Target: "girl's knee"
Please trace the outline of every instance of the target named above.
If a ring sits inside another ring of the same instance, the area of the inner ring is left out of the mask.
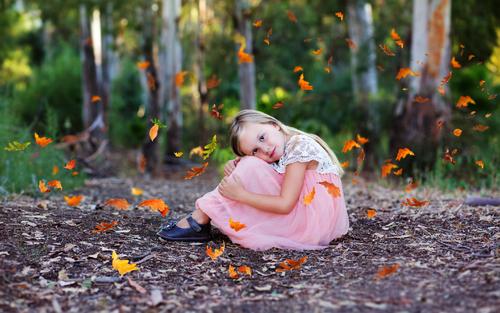
[[[237,167],[242,166],[248,166],[252,167],[263,166],[270,166],[270,164],[263,160],[257,157],[253,156],[243,156],[238,163]]]

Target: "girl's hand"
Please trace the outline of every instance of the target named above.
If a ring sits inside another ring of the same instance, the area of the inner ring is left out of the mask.
[[[239,201],[242,197],[245,192],[245,190],[242,184],[240,178],[236,175],[232,175],[234,176],[228,177],[229,176],[224,177],[218,187],[218,189],[221,195],[227,198],[237,201]]]
[[[224,169],[224,176],[229,176],[235,168],[237,164],[240,160],[242,158],[238,157],[233,160],[228,161],[225,166]]]

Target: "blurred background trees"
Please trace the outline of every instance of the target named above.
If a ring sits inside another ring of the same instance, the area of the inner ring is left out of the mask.
[[[448,188],[492,186],[496,185],[500,151],[498,105],[500,50],[498,8],[493,0],[477,1],[426,0],[422,1],[384,0],[281,1],[243,0],[131,0],[127,1],[67,0],[0,0],[0,113],[4,118],[0,127],[0,144],[3,148],[12,140],[31,140],[34,131],[51,136],[59,142],[68,135],[75,135],[65,151],[77,157],[97,174],[110,159],[108,154],[121,153],[125,168],[143,164],[146,173],[161,173],[164,162],[181,162],[189,159],[189,151],[196,146],[206,145],[215,133],[221,147],[213,155],[215,161],[222,162],[231,157],[227,142],[227,129],[232,117],[241,108],[257,108],[297,128],[320,135],[333,147],[342,162],[349,161],[347,171],[379,177],[383,160],[394,159],[398,148],[409,147],[417,156],[397,164],[404,168],[403,176],[419,178]],[[358,134],[367,138],[364,167],[357,166],[358,153],[341,153],[344,142]],[[15,155],[2,149],[0,168],[3,189],[12,189],[6,185]],[[147,134],[154,118],[166,124],[153,143]],[[244,51],[253,57],[253,63],[240,63],[237,55],[244,40]],[[297,84],[300,74],[315,88],[311,91],[302,91]],[[460,96],[469,96],[476,102],[464,108],[456,108]],[[400,68],[409,68],[420,75],[396,79]],[[210,115],[213,105],[221,109],[222,121]],[[391,34],[393,28],[405,44],[401,48]],[[463,129],[460,138],[452,134],[454,128]],[[181,159],[172,156],[178,150],[185,153]],[[452,56],[460,65],[459,69],[450,64]],[[450,71],[452,76],[446,84],[441,83]],[[295,66],[301,66],[304,71],[294,73]],[[484,169],[476,165],[478,160],[484,161]],[[417,96],[430,100],[416,103]],[[477,125],[487,126],[487,130],[479,131]]]

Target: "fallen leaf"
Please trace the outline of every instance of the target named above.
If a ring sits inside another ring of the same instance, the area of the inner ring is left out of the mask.
[[[127,273],[136,270],[138,270],[137,266],[135,263],[131,264],[129,264],[129,260],[120,260],[118,256],[114,250],[112,252],[112,267],[119,272],[120,276],[122,276]]]
[[[136,206],[141,207],[149,207],[151,210],[160,212],[164,218],[167,214],[169,210],[169,206],[161,199],[149,199],[141,202]]]
[[[126,199],[118,198],[110,198],[103,203],[103,206],[110,206],[116,209],[125,210],[127,210],[128,209],[130,205]]]
[[[278,268],[274,271],[278,272],[281,272],[293,270],[297,270],[301,268],[302,264],[304,264],[307,260],[308,257],[306,256],[303,257],[297,260],[289,259],[287,259],[279,264],[279,268]]]
[[[224,252],[225,247],[225,243],[223,242],[222,246],[218,249],[215,249],[213,251],[211,246],[210,248],[207,244],[206,250],[206,254],[214,261]]]
[[[430,98],[421,96],[415,96],[415,99],[414,97],[415,102],[420,103],[425,103],[430,101]]]
[[[430,203],[428,202],[430,201],[422,201],[415,199],[417,198],[412,197],[411,198],[407,198],[406,200],[402,202],[402,205],[405,206],[419,207],[424,206]]]
[[[376,216],[377,213],[376,210],[372,209],[368,209],[367,212],[367,218],[370,219],[371,219]]]
[[[40,192],[45,193],[51,192],[50,191],[49,187],[48,189],[44,181],[43,180],[39,180],[39,184],[38,185]]]
[[[312,53],[314,55],[320,55],[322,53],[322,49],[320,48],[321,49],[313,50]]]
[[[243,265],[238,267],[238,272],[251,276],[252,274],[251,268],[249,266]]]
[[[118,223],[117,221],[113,221],[110,223],[102,222],[95,226],[95,228],[93,231],[93,233],[101,233],[111,229],[117,225]]]
[[[75,196],[64,196],[64,198],[66,202],[69,206],[77,206],[84,198],[84,196],[82,195],[77,195]]]
[[[234,267],[230,264],[229,263],[228,274],[229,272],[229,277],[233,279],[235,279],[239,277],[238,273],[235,271]]]
[[[274,109],[278,109],[283,107],[284,106],[284,102],[280,101],[276,102],[272,107]]]
[[[376,275],[376,279],[382,279],[396,272],[400,266],[398,263],[395,263],[395,264],[388,266],[384,266],[380,268],[379,269]]]
[[[357,46],[354,41],[349,38],[346,38],[345,40],[349,48],[354,50],[358,47]]]
[[[174,156],[178,158],[182,157],[183,156],[183,152],[181,151],[177,152],[174,152]]]
[[[53,176],[57,175],[59,171],[59,167],[56,165],[54,165],[52,169],[52,174]]]

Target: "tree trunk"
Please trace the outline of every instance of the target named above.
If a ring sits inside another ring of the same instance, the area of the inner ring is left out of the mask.
[[[181,4],[181,0],[164,0],[162,10],[162,42],[164,51],[163,55],[164,59],[163,63],[165,66],[163,72],[164,74],[163,93],[166,104],[166,110],[168,115],[167,122],[167,139],[166,162],[175,162],[179,159],[173,157],[174,152],[181,151],[183,118],[182,117],[180,93],[179,89],[175,84],[175,74],[181,71],[182,61],[182,52],[178,37],[178,25],[180,17]]]
[[[91,153],[96,151],[106,139],[106,135],[104,119],[104,113],[105,109],[102,100],[96,100],[92,101],[94,96],[102,97],[99,88],[98,79],[94,52],[95,38],[91,37],[87,15],[87,10],[85,5],[81,4],[79,9],[80,17],[80,31],[81,35],[80,42],[80,55],[82,66],[82,76],[83,104],[82,113],[84,128],[86,129],[93,125],[98,125],[98,127],[93,127],[89,139]],[[98,43],[100,48],[100,43]]]
[[[198,0],[198,9],[197,24],[195,27],[196,34],[195,39],[195,56],[196,60],[194,63],[194,70],[195,74],[198,79],[197,88],[198,95],[197,99],[199,111],[199,120],[198,127],[199,137],[198,144],[201,145],[206,144],[208,137],[205,128],[205,112],[207,112],[209,108],[208,99],[208,93],[205,75],[204,73],[205,63],[205,46],[203,30],[206,20],[207,0]]]
[[[238,73],[240,84],[240,93],[241,109],[255,109],[256,107],[255,69],[255,65],[254,61],[249,63],[242,63],[238,65]],[[236,0],[235,12],[237,25],[236,26],[238,32],[245,38],[246,44],[245,52],[251,54],[252,54],[252,28],[249,13],[250,5],[248,0]],[[240,44],[237,44],[236,50],[240,50]]]
[[[438,121],[442,121],[444,126],[450,120],[451,109],[446,100],[436,91],[443,77],[449,73],[450,49],[450,38],[451,0],[415,0],[413,4],[412,44],[411,49],[411,69],[421,75],[413,78],[410,84],[409,96],[397,105],[395,113],[395,126],[392,133],[390,142],[391,150],[395,153],[398,148],[408,147],[416,153],[416,158],[409,165],[424,169],[431,168],[435,163],[437,151],[441,137],[441,128]],[[425,103],[417,103],[413,100],[417,95],[431,99]]]
[[[373,26],[371,5],[364,0],[350,0],[347,5],[348,15],[348,28],[350,39],[356,44],[351,50],[351,68],[352,88],[356,105],[359,109],[359,120],[362,121],[358,128],[359,133],[363,136],[369,137],[369,142],[364,145],[366,156],[365,165],[363,169],[371,172],[377,163],[377,147],[379,147],[380,127],[379,110],[376,99],[378,88],[376,68],[376,57],[374,40],[373,35]]]
[[[143,29],[142,48],[145,61],[149,62],[149,66],[144,71],[147,82],[147,102],[146,112],[148,125],[152,126],[150,122],[151,120],[160,118],[160,104],[159,100],[160,94],[160,82],[156,68],[157,66],[154,56],[154,44],[156,36],[156,22],[151,7],[151,3],[147,2],[143,9]],[[150,139],[148,130],[142,148],[143,154],[146,160],[146,171],[149,173],[158,173],[158,170],[161,163],[159,157],[159,147],[158,138],[153,141]]]

